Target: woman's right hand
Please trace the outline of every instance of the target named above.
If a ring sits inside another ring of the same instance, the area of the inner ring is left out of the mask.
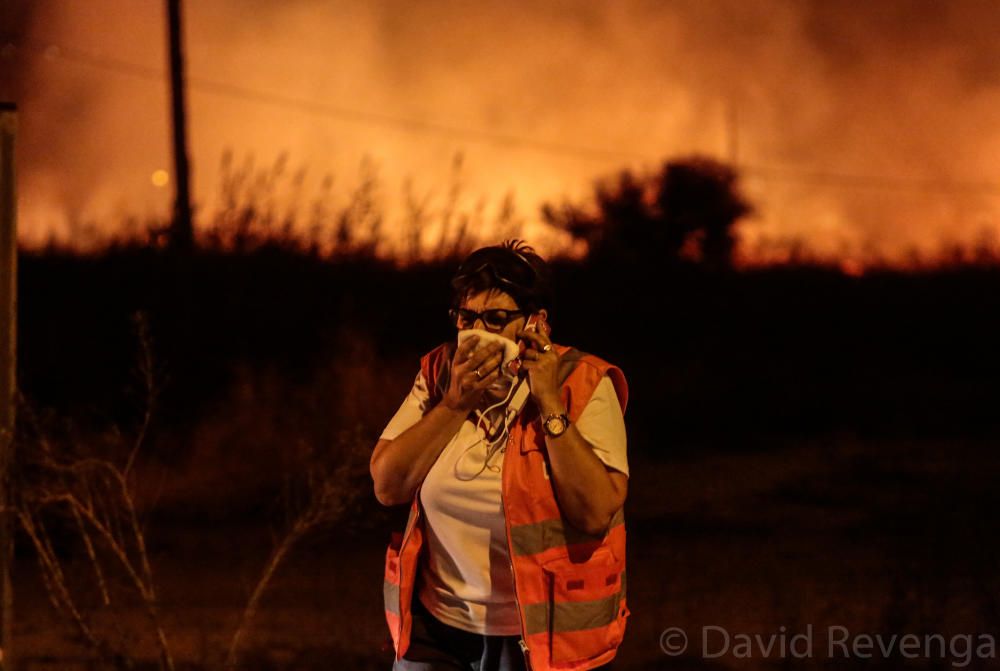
[[[449,387],[442,401],[448,408],[466,414],[476,407],[486,389],[497,380],[500,374],[500,364],[503,358],[503,344],[493,342],[477,350],[475,348],[479,340],[478,336],[472,336],[461,344],[456,350],[452,361]],[[481,379],[476,373],[477,368],[482,375]]]

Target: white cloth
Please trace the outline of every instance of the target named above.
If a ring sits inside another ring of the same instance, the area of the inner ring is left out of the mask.
[[[512,635],[520,633],[520,623],[515,603],[512,573],[501,502],[501,472],[504,453],[497,449],[488,462],[492,468],[483,468],[487,455],[486,432],[482,426],[477,430],[474,421],[467,419],[441,453],[421,486],[421,501],[425,514],[428,553],[418,572],[418,595],[427,609],[443,622],[470,632],[491,635]],[[627,475],[626,435],[623,415],[612,381],[604,375],[575,425],[603,463]],[[381,438],[391,440],[418,421],[430,409],[427,382],[419,371],[412,388],[395,415],[381,434]]]

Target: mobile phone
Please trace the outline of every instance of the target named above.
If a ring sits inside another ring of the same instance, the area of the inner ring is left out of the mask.
[[[548,338],[551,334],[551,328],[547,321],[542,313],[532,313],[526,322],[525,326],[525,330],[531,330],[542,333]],[[518,342],[525,345],[527,348],[527,343],[523,340],[519,339]],[[522,348],[522,354],[524,348]]]
[[[529,330],[543,333],[546,337],[550,337],[551,332],[551,328],[547,321],[542,313],[532,313],[529,317],[525,324],[524,330]],[[518,338],[517,343],[519,348],[517,357],[507,365],[509,370],[516,376],[520,371],[524,353],[531,345],[524,339]]]

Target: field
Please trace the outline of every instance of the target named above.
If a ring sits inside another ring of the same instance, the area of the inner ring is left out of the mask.
[[[993,444],[907,441],[871,443],[843,436],[775,446],[763,453],[706,452],[678,460],[633,459],[628,508],[630,622],[614,669],[682,669],[853,668],[851,659],[827,659],[826,630],[839,625],[854,634],[939,632],[948,636],[998,632],[997,535],[995,477],[1000,459]],[[246,666],[261,669],[390,669],[392,652],[381,650],[386,629],[380,608],[382,536],[378,528],[338,539],[334,533],[318,534],[283,566],[253,631]],[[165,614],[179,668],[215,668],[271,541],[258,528],[170,526],[151,525],[156,573],[162,583]],[[35,580],[18,581],[18,640],[21,654],[32,659],[27,668],[91,668],[68,661],[86,656],[54,620]],[[739,634],[803,634],[812,626],[815,659],[784,659],[757,651],[744,660],[717,633],[702,639],[703,627],[722,627],[734,638]],[[944,668],[953,661],[966,668],[993,668],[995,660],[967,659],[959,646],[945,659],[913,660],[906,668]],[[671,659],[660,649],[660,634],[669,627],[680,627],[690,636],[690,651]],[[900,657],[883,660],[876,654],[872,660],[853,659],[858,668],[902,668]],[[126,620],[143,630],[143,616],[136,610]],[[26,560],[17,573],[27,576],[37,573]],[[701,649],[719,657],[705,661]]]

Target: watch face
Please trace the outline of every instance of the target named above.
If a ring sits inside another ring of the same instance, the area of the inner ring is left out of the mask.
[[[545,424],[547,430],[552,434],[558,435],[565,431],[566,425],[562,417],[557,416],[548,419]]]

